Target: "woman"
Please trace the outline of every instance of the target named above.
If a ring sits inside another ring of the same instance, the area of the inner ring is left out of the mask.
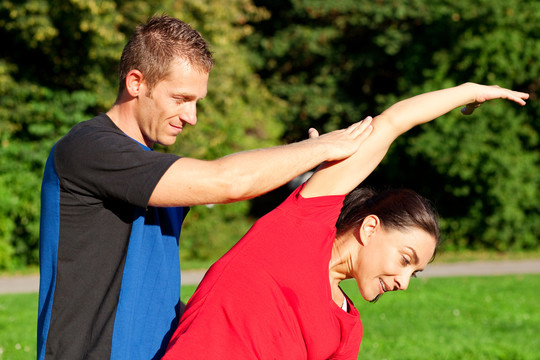
[[[323,164],[308,181],[293,192],[281,205],[258,221],[242,239],[210,269],[189,302],[163,359],[357,359],[362,333],[362,326],[358,312],[339,286],[340,281],[351,278],[356,280],[360,294],[367,301],[374,301],[387,291],[405,290],[411,277],[426,266],[433,257],[439,238],[436,216],[427,202],[413,191],[397,190],[378,194],[366,189],[353,190],[368,176],[379,163],[396,137],[413,127],[431,120],[459,106],[467,105],[463,112],[469,114],[484,101],[500,98],[508,99],[524,105],[529,95],[500,88],[467,83],[457,87],[424,94],[399,102],[374,119],[369,118],[343,131],[360,133],[364,140],[357,153],[343,161]],[[310,136],[318,136],[313,130]]]

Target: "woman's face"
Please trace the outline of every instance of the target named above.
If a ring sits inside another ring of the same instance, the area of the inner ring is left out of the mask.
[[[362,297],[368,301],[375,300],[387,291],[406,290],[408,286],[410,278],[418,272],[422,271],[432,258],[436,245],[435,239],[425,231],[418,228],[398,229],[387,229],[383,228],[378,218],[369,216],[366,219],[360,229],[361,245],[353,276],[357,282]]]

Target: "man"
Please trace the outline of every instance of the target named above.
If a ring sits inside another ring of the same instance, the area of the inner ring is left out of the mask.
[[[40,268],[41,274],[38,329],[38,359],[152,359],[161,357],[179,318],[180,272],[178,253],[178,237],[188,206],[213,203],[225,203],[252,198],[280,186],[322,162],[346,158],[358,149],[362,137],[355,126],[290,145],[239,153],[212,161],[204,161],[151,151],[154,144],[171,145],[185,126],[197,124],[196,103],[206,95],[209,73],[213,66],[213,60],[207,44],[197,31],[175,18],[160,16],[138,27],[122,53],[119,76],[119,92],[116,102],[108,112],[76,126],[53,147],[46,165],[42,188],[42,210],[40,236]]]

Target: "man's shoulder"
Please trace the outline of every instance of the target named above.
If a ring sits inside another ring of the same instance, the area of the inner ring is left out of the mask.
[[[72,128],[64,137],[95,133],[96,132],[108,132],[120,134],[123,134],[106,114],[102,113],[88,120],[79,123]]]
[[[119,129],[116,126],[108,116],[104,114],[99,114],[93,118],[77,124],[65,135],[58,141],[57,148],[71,149],[74,148],[82,148],[89,147],[89,150],[107,144],[115,143],[116,144],[124,140],[129,142],[130,138]]]

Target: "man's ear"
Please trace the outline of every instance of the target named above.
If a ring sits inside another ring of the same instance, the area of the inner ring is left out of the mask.
[[[368,215],[363,221],[359,229],[360,235],[359,233],[360,243],[365,246],[368,245],[372,238],[376,233],[379,229],[381,225],[380,219],[375,215]]]
[[[144,76],[138,69],[134,69],[129,71],[126,77],[126,90],[128,94],[132,97],[137,97],[142,94],[144,86]]]

